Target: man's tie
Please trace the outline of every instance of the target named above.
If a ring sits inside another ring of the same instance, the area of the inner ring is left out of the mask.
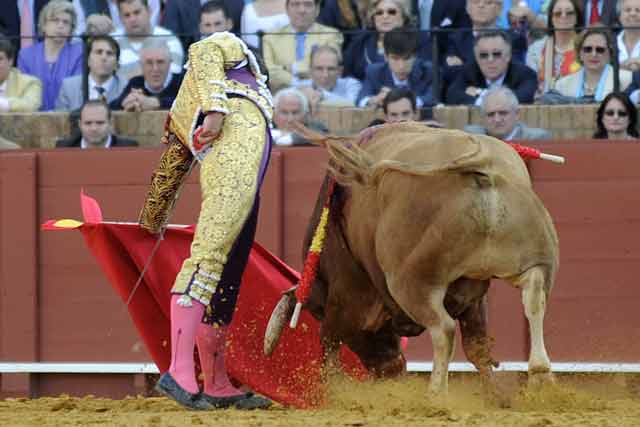
[[[21,47],[28,47],[32,45],[34,41],[33,38],[33,20],[29,0],[22,0],[21,4],[20,19],[20,25]]]
[[[600,16],[598,8],[598,0],[591,0],[591,11],[590,15],[589,24],[592,25],[598,23],[600,20]]]
[[[107,102],[106,97],[104,94],[105,92],[105,88],[100,86],[95,86],[94,88],[95,90],[98,94],[98,99],[106,103]]]

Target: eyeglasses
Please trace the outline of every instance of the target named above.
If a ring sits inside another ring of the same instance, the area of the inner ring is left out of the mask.
[[[604,114],[607,116],[612,117],[616,115],[621,118],[625,118],[628,116],[628,112],[624,110],[605,110]]]
[[[496,111],[486,112],[486,116],[489,118],[493,118],[497,116],[500,117],[505,117],[509,115],[510,111],[506,110],[498,110]]]
[[[66,26],[70,26],[72,25],[72,21],[67,19],[57,17],[53,17],[46,20],[49,22],[51,22],[57,24],[62,24]]]
[[[575,10],[557,10],[552,13],[552,16],[555,18],[559,18],[563,16],[567,17],[571,17],[576,15],[576,14]]]
[[[381,9],[377,10],[374,12],[374,16],[378,17],[384,15],[385,13],[390,16],[395,16],[399,13],[398,9],[394,9],[392,8],[390,9]]]
[[[594,53],[598,55],[602,55],[607,52],[607,48],[606,47],[598,46],[583,46],[581,50],[582,50],[582,52],[586,54],[590,54]]]
[[[494,51],[492,52],[479,52],[478,54],[478,58],[483,61],[487,60],[496,59],[500,59],[503,57],[504,53],[503,51]]]

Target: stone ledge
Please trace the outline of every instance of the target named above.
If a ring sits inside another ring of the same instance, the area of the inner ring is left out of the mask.
[[[54,148],[56,140],[70,134],[69,113],[50,112],[44,113],[0,114],[0,135],[19,144],[25,148]],[[549,129],[555,139],[571,139],[591,136],[595,128],[595,115],[598,105],[584,105],[566,106],[525,106],[521,108],[521,120],[530,126]],[[167,112],[166,110],[140,113],[113,112],[116,133],[136,140],[143,146],[159,145]],[[313,118],[324,123],[333,133],[340,134],[356,133],[380,114],[371,109],[345,108],[335,108],[317,111]],[[460,129],[471,123],[480,123],[481,117],[479,108],[462,106],[434,108],[433,117],[448,127]]]

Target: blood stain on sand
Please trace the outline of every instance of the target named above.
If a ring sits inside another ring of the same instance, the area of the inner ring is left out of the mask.
[[[423,375],[409,375],[401,380],[363,383],[342,378],[332,380],[329,388],[330,394],[324,407],[311,410],[297,410],[276,405],[269,410],[245,412],[234,410],[199,412],[187,411],[165,398],[130,397],[118,401],[90,396],[80,398],[67,396],[35,399],[7,399],[0,402],[0,426],[34,426],[43,427],[63,425],[76,426],[170,426],[193,425],[218,426],[306,426],[468,426],[487,427],[492,426],[537,427],[555,426],[632,427],[640,425],[640,399],[637,388],[627,386],[633,383],[623,376],[574,376],[558,377],[556,383],[530,388],[512,380],[507,389],[511,395],[511,407],[504,409],[485,399],[476,375],[451,375],[449,396],[443,400],[427,396],[427,377]]]

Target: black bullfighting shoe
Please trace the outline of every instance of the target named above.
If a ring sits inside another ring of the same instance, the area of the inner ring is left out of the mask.
[[[255,395],[250,392],[243,394],[234,396],[222,397],[218,397],[207,395],[203,393],[200,394],[200,399],[215,409],[222,409],[233,408],[243,410],[266,409],[272,405],[272,401],[263,397]]]
[[[155,389],[162,394],[172,399],[186,407],[195,410],[206,410],[211,409],[211,406],[205,402],[200,397],[200,393],[196,394],[190,393],[181,387],[168,372],[165,372],[156,384]]]

